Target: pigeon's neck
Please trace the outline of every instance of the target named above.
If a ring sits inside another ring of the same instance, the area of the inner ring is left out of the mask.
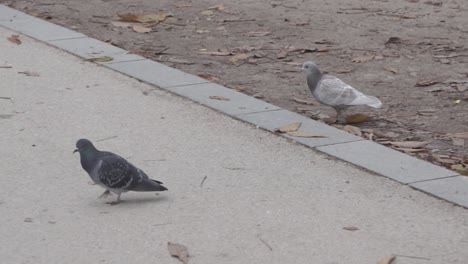
[[[80,151],[80,157],[82,168],[89,173],[93,170],[95,163],[96,160],[98,156],[99,151],[93,148],[91,148],[84,150]]]
[[[310,73],[307,75],[307,82],[308,86],[312,93],[315,90],[319,82],[322,77],[322,73],[319,71],[315,71]]]

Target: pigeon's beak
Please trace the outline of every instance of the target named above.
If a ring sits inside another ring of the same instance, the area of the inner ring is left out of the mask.
[[[73,154],[80,151],[78,150],[80,149],[75,149],[73,152]]]

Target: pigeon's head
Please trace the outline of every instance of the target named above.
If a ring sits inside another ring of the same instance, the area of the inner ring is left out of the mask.
[[[77,152],[81,152],[89,150],[91,150],[95,149],[91,141],[87,139],[79,139],[76,143],[76,148],[73,153]]]
[[[310,74],[317,75],[321,75],[321,73],[318,67],[315,63],[311,61],[308,61],[304,63],[301,69],[302,71],[308,75]]]

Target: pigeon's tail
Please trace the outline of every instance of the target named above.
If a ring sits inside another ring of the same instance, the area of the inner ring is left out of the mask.
[[[381,108],[382,106],[382,102],[377,98],[373,96],[366,96],[373,101],[374,102],[372,102],[368,104],[367,105],[374,108]]]
[[[132,189],[132,191],[144,192],[159,191],[164,191],[169,190],[161,184],[163,183],[161,182],[150,179],[145,179]]]

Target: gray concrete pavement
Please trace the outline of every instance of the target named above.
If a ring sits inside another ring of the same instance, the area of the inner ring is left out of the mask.
[[[9,65],[13,68],[0,68],[0,128],[2,132],[0,139],[0,211],[1,263],[180,263],[169,256],[166,245],[168,241],[185,244],[192,255],[189,263],[375,263],[385,255],[405,255],[410,257],[399,256],[394,263],[468,263],[468,211],[432,197],[390,180],[371,174],[259,129],[100,66],[87,62],[24,36],[22,46],[6,41],[6,37],[16,33],[0,28],[0,65]],[[149,193],[128,193],[123,195],[124,204],[111,207],[97,197],[103,190],[90,184],[90,180],[80,166],[78,155],[72,155],[75,141],[82,136],[92,140],[107,139],[96,143],[96,147],[119,153],[146,171],[151,177],[163,181],[170,190],[157,196]],[[17,73],[26,71],[39,73],[37,77]],[[348,226],[358,227],[357,231],[342,230]]]

